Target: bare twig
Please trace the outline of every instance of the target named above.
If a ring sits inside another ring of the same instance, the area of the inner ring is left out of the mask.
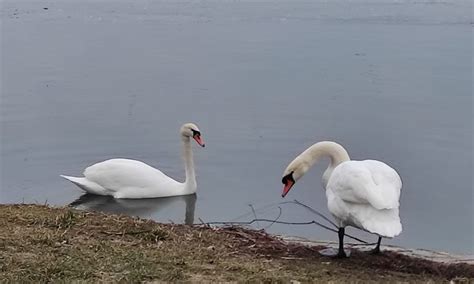
[[[279,207],[279,213],[277,217],[275,218],[273,222],[263,229],[267,229],[271,227],[281,216],[282,212],[282,209],[279,205],[278,209]]]
[[[233,222],[208,222],[205,224],[210,225],[250,225],[256,222],[270,222],[279,224],[294,225],[309,225],[314,224],[331,231],[337,233],[338,231],[334,229],[320,223],[314,220],[306,222],[290,222],[274,220],[258,218],[259,219],[254,219],[249,221]],[[344,235],[349,238],[350,238],[365,244],[369,243],[365,241],[351,235],[347,234]]]
[[[295,199],[294,201],[286,202],[284,203],[294,203],[298,205],[302,206],[313,213],[319,216],[331,224],[336,228],[340,227],[338,226],[332,221],[327,217],[318,211],[309,206],[302,203]]]
[[[256,213],[264,211],[266,209],[271,208],[280,204],[282,203],[278,202],[275,202],[277,203],[272,203],[256,209],[255,212]],[[248,217],[248,216],[252,215],[252,212],[248,213],[246,213],[236,217],[231,220],[233,221]]]
[[[319,216],[331,224],[336,228],[338,228],[338,226],[332,221],[330,219],[320,212],[307,205],[302,203],[297,200],[292,201],[282,202],[269,204],[260,208],[256,209],[254,208],[252,204],[249,204],[249,206],[252,210],[252,212],[241,215],[233,219],[233,220],[237,220],[243,218],[244,218],[252,214],[255,219],[257,219],[257,215],[256,213],[272,207],[276,205],[289,204],[296,204],[301,206],[305,208],[315,214]]]
[[[153,231],[151,230],[142,230],[144,231],[140,231],[124,232],[117,232],[101,231],[103,233],[109,235],[136,235],[145,233],[149,233]]]
[[[350,246],[367,246],[376,245],[377,243],[375,242],[373,243],[368,243],[354,244],[350,244]]]
[[[255,210],[252,204],[248,204],[248,205],[251,209],[254,216],[254,219],[257,219],[258,218]],[[260,227],[260,224],[257,222],[258,227]]]
[[[209,225],[200,218],[197,219],[201,222],[202,225],[209,226]]]
[[[277,222],[277,224],[296,225],[307,225],[314,224],[319,226],[330,231],[337,233],[339,228],[336,224],[327,217],[318,211],[303,203],[297,200],[293,200],[295,201],[282,202],[275,204],[275,203],[267,205],[257,210],[256,211],[252,204],[249,204],[250,209],[251,207],[252,212],[240,216],[234,220],[242,218],[247,216],[253,213],[254,219],[249,221],[236,221],[214,222],[204,222],[200,219],[201,223],[208,225],[250,225],[256,223],[260,227],[259,222],[270,222],[270,225],[269,225],[263,229],[267,229]],[[319,222],[314,220],[306,222],[296,222],[278,221],[282,213],[282,208],[278,205],[279,211],[278,217],[272,220],[268,219],[258,218],[256,212],[269,208],[278,204],[295,204],[299,205],[303,207],[322,218],[326,221],[330,223],[335,228],[332,228]],[[352,239],[362,243],[366,245],[371,245],[371,244],[363,240],[348,234],[345,234],[345,236]]]

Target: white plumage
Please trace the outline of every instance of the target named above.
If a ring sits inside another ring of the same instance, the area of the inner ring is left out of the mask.
[[[174,196],[192,194],[196,192],[196,184],[192,153],[190,142],[190,137],[192,137],[202,146],[204,146],[197,125],[188,122],[181,127],[181,135],[183,142],[183,152],[185,163],[186,177],[186,181],[182,183],[175,180],[166,175],[159,170],[148,165],[140,161],[128,159],[112,159],[97,163],[85,169],[83,173],[84,177],[73,177],[62,175],[60,176],[75,184],[85,191],[91,194],[112,196],[116,198],[152,198]]]
[[[359,228],[384,237],[394,237],[401,233],[402,229],[399,216],[399,204],[400,192],[402,184],[399,176],[396,171],[384,163],[373,160],[365,160],[363,161],[349,161],[343,162],[335,167],[328,181],[326,188],[326,194],[328,201],[328,209],[339,223],[341,227],[349,225]]]
[[[328,209],[334,217],[339,228],[340,247],[338,256],[346,255],[342,249],[342,241],[345,226],[352,226],[378,235],[382,237],[395,237],[401,233],[402,227],[399,216],[399,202],[402,182],[397,172],[385,163],[375,160],[353,161],[343,147],[335,142],[324,141],[314,144],[294,159],[285,170],[282,181],[285,185],[282,197],[286,195],[295,183],[299,179],[320,159],[326,156],[330,157],[330,163],[323,175],[323,185],[326,191]],[[376,250],[379,251],[380,238]]]

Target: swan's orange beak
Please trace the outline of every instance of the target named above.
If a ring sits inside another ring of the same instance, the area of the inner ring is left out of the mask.
[[[205,145],[203,141],[204,140],[202,140],[200,135],[197,134],[193,136],[193,137],[198,144],[203,147],[205,147]]]
[[[282,193],[282,197],[284,198],[288,193],[294,184],[295,183],[291,180],[287,180]]]

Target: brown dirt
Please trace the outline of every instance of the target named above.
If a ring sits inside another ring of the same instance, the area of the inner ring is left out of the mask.
[[[229,281],[288,282],[292,280],[307,282],[348,282],[444,282],[451,280],[468,283],[474,281],[474,265],[464,264],[443,264],[390,252],[375,256],[354,249],[349,259],[332,259],[320,256],[317,252],[321,248],[287,243],[264,232],[235,227],[217,228],[156,223],[152,221],[122,216],[78,211],[68,208],[53,208],[35,205],[0,205],[0,279],[15,282],[39,282],[84,280],[89,282],[110,281],[140,282],[161,280],[202,282],[215,281]]]

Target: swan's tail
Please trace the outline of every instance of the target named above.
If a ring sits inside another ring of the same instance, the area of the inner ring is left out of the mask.
[[[399,215],[398,208],[394,209],[378,210],[375,212],[366,218],[362,222],[362,226],[367,230],[372,233],[374,233],[384,237],[392,238],[400,234],[402,230],[402,225],[400,221]]]
[[[96,183],[87,179],[88,178],[82,177],[74,177],[62,175],[60,175],[60,176],[76,185],[85,191],[92,194],[103,195],[107,195],[106,191],[103,187]]]
[[[75,184],[81,184],[85,179],[86,178],[75,177],[63,175],[59,175],[63,178],[70,181]]]

